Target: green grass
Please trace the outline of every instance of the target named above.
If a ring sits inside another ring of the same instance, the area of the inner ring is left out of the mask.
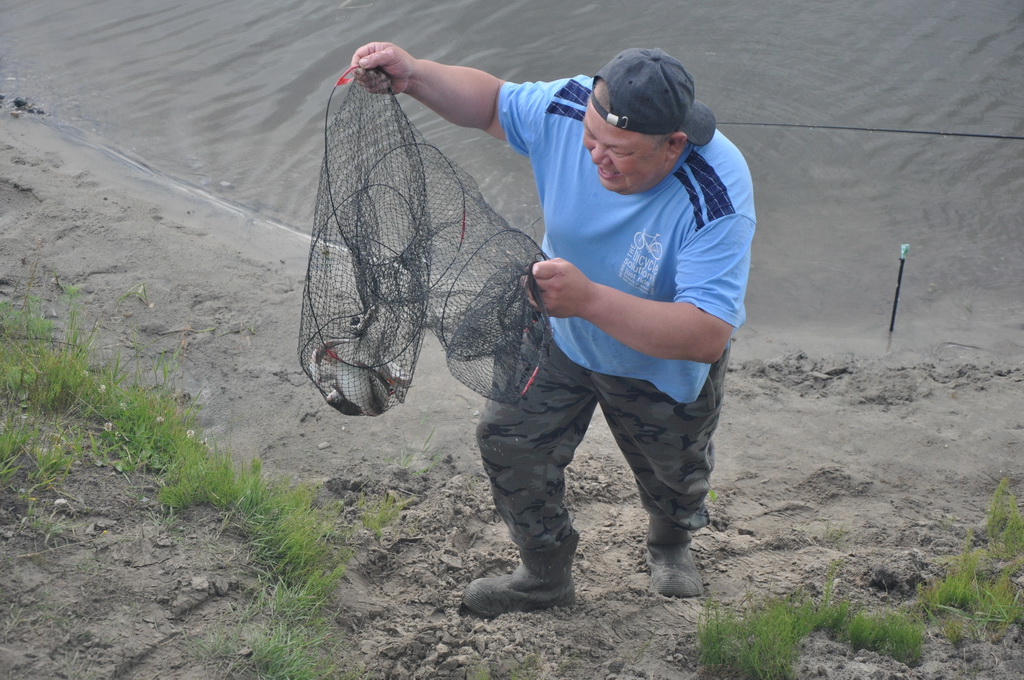
[[[711,601],[705,606],[698,624],[698,636],[700,647],[699,661],[702,665],[712,669],[737,671],[751,677],[767,680],[780,680],[794,677],[794,667],[797,657],[797,644],[810,630],[805,629],[806,623],[798,614],[802,607],[789,597],[764,603],[741,614]]]
[[[1015,497],[1010,493],[1008,479],[997,486],[988,510],[986,528],[987,547],[973,548],[974,537],[969,534],[962,552],[948,561],[943,577],[919,589],[917,601],[905,608],[873,612],[833,598],[833,585],[838,564],[831,568],[820,600],[815,602],[803,592],[756,602],[748,601],[740,612],[708,600],[698,623],[699,661],[705,668],[762,680],[787,680],[794,678],[800,640],[813,631],[824,630],[856,649],[866,649],[887,655],[911,666],[920,662],[927,625],[933,626],[955,644],[966,638],[999,637],[1012,625],[1024,622],[1024,593],[1014,582],[1014,577],[1024,570],[1024,521]]]
[[[1009,480],[1004,478],[997,487],[992,499],[987,513],[986,532],[989,542],[991,553],[994,557],[1019,561],[1024,554],[1024,520],[1015,497],[1009,490]]]
[[[1007,555],[1005,542],[1001,538],[993,543],[995,549],[972,548],[973,536],[969,536],[963,551],[949,562],[944,577],[919,589],[919,599],[924,610],[940,627],[954,644],[964,638],[998,637],[1013,624],[1024,622],[1024,592],[1014,585],[1012,578],[1024,565],[1021,553]]]
[[[837,549],[842,547],[849,537],[849,529],[845,525],[826,522],[823,532],[823,539]]]
[[[859,611],[850,619],[845,632],[853,649],[868,649],[894,658],[909,666],[917,665],[922,657],[925,625],[907,613],[897,609],[879,613]]]
[[[199,658],[214,661],[229,671],[238,672],[253,671],[259,678],[275,678],[283,680],[309,680],[347,677],[335,660],[343,656],[337,651],[338,641],[333,637],[330,624],[316,615],[311,615],[303,593],[282,586],[259,595],[240,616],[238,623],[230,627],[220,626],[214,628],[202,638],[194,641],[194,654]]]
[[[369,498],[361,494],[357,502],[357,506],[360,511],[360,521],[364,527],[372,531],[378,540],[382,537],[384,528],[394,522],[409,502],[405,499],[401,499],[394,495],[388,494],[378,498]]]
[[[1014,576],[1024,571],[1024,522],[1016,499],[1010,491],[1008,479],[1003,479],[994,493],[987,510],[985,532],[987,546],[974,548],[974,535],[969,534],[961,553],[949,560],[944,577],[919,589],[919,598],[923,608],[951,642],[956,643],[965,638],[999,637],[1013,624],[1024,622],[1024,592],[1014,585]]]
[[[434,468],[441,461],[441,453],[432,450],[431,441],[437,429],[432,427],[421,445],[417,447],[407,444],[404,451],[397,461],[397,464],[417,475],[424,474]],[[421,420],[420,424],[424,429],[428,423],[425,415]]]
[[[61,518],[39,516],[33,494],[59,490],[76,462],[111,467],[126,476],[131,473],[156,475],[160,483],[159,500],[169,514],[199,504],[212,504],[245,535],[253,565],[264,587],[238,628],[251,652],[241,661],[233,649],[227,664],[234,669],[241,665],[262,678],[299,679],[343,676],[332,660],[338,657],[328,623],[320,617],[343,573],[349,555],[339,526],[341,507],[317,504],[312,485],[291,485],[265,478],[259,461],[236,466],[230,455],[205,440],[196,423],[197,406],[183,402],[169,385],[175,373],[175,357],[161,357],[153,367],[128,369],[139,361],[123,362],[119,355],[97,363],[91,334],[80,330],[74,290],[67,292],[70,311],[61,340],[53,323],[41,316],[41,302],[28,295],[19,304],[0,302],[0,443],[0,494],[15,493],[29,505],[27,520],[45,534],[47,546],[60,540]],[[404,504],[389,496],[381,500],[367,499],[363,522],[378,532],[396,517]]]
[[[756,601],[749,600],[741,612],[707,600],[698,623],[699,662],[707,669],[762,680],[791,680],[795,678],[800,642],[813,631],[826,631],[837,639],[848,641],[854,649],[868,649],[891,656],[911,666],[918,661],[923,647],[924,627],[911,612],[895,610],[882,614],[874,614],[855,607],[847,600],[836,600],[832,591],[839,565],[835,563],[830,569],[821,598],[816,601],[802,591],[785,596]]]

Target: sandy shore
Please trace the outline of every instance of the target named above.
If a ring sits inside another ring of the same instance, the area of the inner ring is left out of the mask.
[[[307,240],[152,176],[145,169],[72,142],[37,119],[0,120],[0,300],[19,298],[29,286],[60,316],[63,287],[78,288],[84,315],[108,350],[150,358],[177,351],[185,388],[203,404],[203,427],[242,460],[259,456],[270,474],[324,484],[325,493],[349,501],[356,489],[393,490],[415,498],[399,524],[380,541],[368,535],[347,577],[338,618],[357,662],[379,677],[464,677],[476,662],[509,663],[539,653],[544,677],[694,678],[694,632],[702,601],[675,601],[648,594],[640,544],[644,525],[634,491],[603,424],[596,421],[571,470],[571,501],[583,537],[577,563],[579,602],[573,609],[481,622],[458,614],[460,589],[475,576],[507,570],[514,555],[492,510],[472,439],[481,399],[448,375],[434,340],[428,338],[407,402],[378,418],[345,418],[326,405],[299,368],[296,346]],[[821,584],[830,564],[841,560],[840,594],[877,608],[911,600],[915,586],[936,574],[938,558],[959,552],[968,531],[984,519],[985,507],[1000,479],[1008,476],[1018,497],[1024,492],[1024,367],[1016,360],[1001,361],[967,347],[947,346],[941,352],[902,357],[814,356],[789,343],[768,360],[745,353],[742,337],[734,349],[718,446],[713,525],[696,538],[696,553],[712,598],[728,602]],[[937,635],[929,635],[923,665],[914,668],[816,636],[803,650],[800,677],[1019,678],[1024,671],[1020,628],[1001,640],[967,642],[955,647]],[[573,659],[579,673],[559,675],[562,659]],[[32,648],[30,643],[13,641],[5,649]]]

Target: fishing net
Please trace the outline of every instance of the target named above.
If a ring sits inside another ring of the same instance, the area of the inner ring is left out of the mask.
[[[302,302],[298,354],[303,369],[330,405],[346,415],[378,415],[406,399],[425,333],[429,330],[443,347],[449,372],[464,385],[487,398],[508,403],[518,401],[547,355],[551,337],[547,315],[531,306],[526,288],[533,285],[530,267],[544,256],[535,242],[523,232],[512,228],[485,202],[474,180],[422,137],[403,112],[394,94],[372,94],[353,84],[338,109],[325,123],[325,148],[315,208],[313,232]]]

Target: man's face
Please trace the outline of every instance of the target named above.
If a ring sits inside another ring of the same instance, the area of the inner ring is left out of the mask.
[[[654,187],[672,171],[686,143],[686,133],[676,132],[661,144],[656,144],[650,136],[617,128],[603,120],[592,105],[588,105],[584,120],[583,146],[590,152],[592,161],[597,167],[598,178],[604,188],[624,195],[640,193]]]

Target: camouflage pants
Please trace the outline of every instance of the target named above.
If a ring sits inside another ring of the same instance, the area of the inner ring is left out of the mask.
[[[477,430],[477,439],[497,509],[517,546],[527,550],[544,549],[559,544],[572,531],[572,518],[564,503],[565,472],[586,432],[597,404],[600,408],[634,476],[642,505],[654,517],[693,531],[709,524],[705,501],[715,460],[712,437],[719,419],[729,348],[713,366],[696,401],[678,404],[647,381],[605,375],[581,368],[553,346],[551,357],[540,370],[534,383],[516,406],[489,401]]]

